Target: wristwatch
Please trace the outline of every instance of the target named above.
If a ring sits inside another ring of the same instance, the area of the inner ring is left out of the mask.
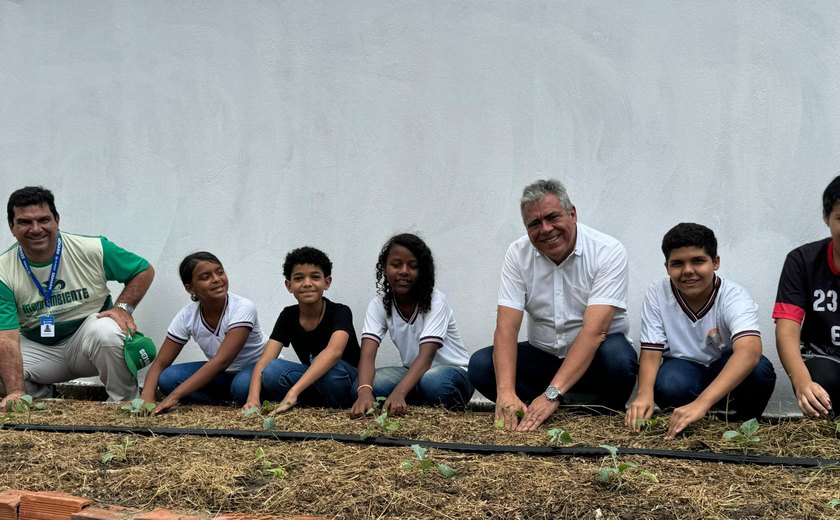
[[[116,303],[114,307],[119,308],[120,308],[130,315],[132,315],[134,311],[134,307],[132,305],[125,302],[118,302],[120,303]]]
[[[546,398],[549,402],[553,402],[564,403],[565,401],[564,397],[557,388],[553,386],[548,386],[544,393]]]

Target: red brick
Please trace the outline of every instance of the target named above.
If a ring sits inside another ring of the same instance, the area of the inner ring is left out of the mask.
[[[72,520],[118,520],[122,517],[117,513],[111,510],[92,507],[88,507],[71,515]]]
[[[135,518],[135,520],[202,520],[197,516],[183,515],[164,508],[159,508],[140,515]]]
[[[269,516],[248,514],[242,513],[226,513],[218,516],[213,519],[216,520],[272,520],[276,517]]]
[[[26,492],[19,490],[13,489],[9,489],[0,493],[0,520],[17,520],[18,516],[18,511],[20,500],[20,496]]]
[[[59,492],[28,492],[21,495],[19,510],[19,520],[71,520],[71,515],[79,511],[84,507],[92,504],[91,500]]]

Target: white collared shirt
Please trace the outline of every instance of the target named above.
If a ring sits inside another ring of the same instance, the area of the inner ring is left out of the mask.
[[[622,333],[627,336],[629,329],[626,308],[629,280],[627,254],[623,245],[617,239],[577,222],[576,227],[576,241],[573,252],[559,265],[540,254],[526,235],[511,244],[507,250],[501,276],[498,305],[526,312],[528,316],[528,340],[535,347],[563,358],[582,327],[584,313],[588,305],[609,305],[617,308],[607,333]]]

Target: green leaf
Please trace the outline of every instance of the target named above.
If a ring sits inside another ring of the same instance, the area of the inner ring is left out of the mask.
[[[242,412],[241,416],[244,417],[249,417],[256,414],[259,414],[260,410],[260,408],[256,406],[253,406]]]
[[[634,423],[636,427],[643,427],[650,426],[650,421],[646,419],[640,418],[635,420],[635,423]]]
[[[263,421],[263,430],[272,430],[276,428],[276,419],[273,417],[266,417]]]
[[[33,397],[29,395],[24,395],[20,397],[20,401],[24,402],[27,406],[31,406],[33,403]]]
[[[439,471],[444,477],[449,478],[454,477],[457,473],[457,471],[445,464],[440,463],[438,466]]]
[[[46,406],[42,403],[37,403],[33,405],[33,409],[38,410],[43,410],[45,407]]]
[[[759,428],[759,422],[755,419],[750,419],[742,424],[740,427],[741,432],[747,437],[753,436],[757,432]]]
[[[417,444],[412,444],[411,448],[415,454],[417,460],[422,461],[426,459],[427,449]]]
[[[647,478],[652,482],[656,483],[660,483],[656,475],[648,470],[644,470],[639,474]]]
[[[435,466],[435,463],[430,459],[424,459],[419,462],[422,471],[426,471],[430,469]]]
[[[563,443],[563,444],[572,442],[572,437],[568,432],[561,428],[554,428],[547,431],[550,438],[553,443],[558,444]]]
[[[622,473],[628,469],[637,467],[636,466],[636,464],[628,462],[625,462],[618,464],[617,470],[618,468],[619,473]]]
[[[735,440],[741,437],[741,435],[738,431],[730,430],[723,433],[723,439],[728,441]]]
[[[609,482],[613,474],[617,474],[615,468],[602,467],[599,469],[598,476],[599,480],[603,482]]]
[[[259,458],[264,458],[266,455],[264,448],[260,447],[256,449],[256,456],[259,460]]]
[[[411,460],[409,459],[405,459],[400,463],[400,468],[404,470],[408,470],[412,468],[413,464]]]
[[[494,424],[495,429],[500,429],[504,428],[505,424],[505,422],[503,418],[499,418],[501,419],[496,420]],[[840,431],[840,423],[838,423],[838,431]]]
[[[840,506],[840,498],[834,498],[830,500],[829,500],[825,507],[828,509],[835,509],[839,504]]]
[[[611,457],[615,458],[617,456],[618,450],[617,448],[611,445],[603,444],[601,444],[598,446],[608,451]]]
[[[375,421],[380,427],[384,428],[385,426],[385,422],[388,417],[388,413],[387,412],[383,412],[383,413],[376,417]]]
[[[525,415],[525,413],[523,410],[519,409],[520,410],[516,410],[515,415],[516,415],[518,419],[523,419]]]
[[[281,467],[277,467],[270,470],[274,477],[280,479],[285,478],[286,474],[286,471]]]
[[[369,428],[364,430],[363,431],[360,435],[361,440],[365,440],[373,436],[373,430],[369,429]]]
[[[152,402],[148,402],[150,403],[145,403],[143,406],[143,410],[148,413],[150,413],[155,410],[156,406],[156,403]]]
[[[385,428],[386,431],[391,432],[398,430],[400,425],[398,421],[391,420],[386,423]]]

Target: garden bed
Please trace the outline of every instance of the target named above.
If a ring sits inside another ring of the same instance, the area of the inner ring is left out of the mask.
[[[2,488],[61,491],[93,499],[97,503],[143,508],[164,507],[208,516],[233,511],[282,517],[303,514],[345,518],[840,518],[840,466],[804,467],[710,462],[618,453],[618,461],[637,465],[605,483],[599,480],[599,469],[615,466],[607,454],[581,457],[561,455],[479,454],[431,448],[426,455],[435,463],[423,472],[412,449],[322,440],[288,442],[271,439],[248,440],[197,435],[168,436],[103,433],[59,433],[0,430],[0,474],[4,475]],[[560,411],[539,432],[515,433],[496,428],[489,413],[412,408],[389,438],[466,444],[552,447],[547,430],[563,427],[573,439],[567,446],[611,446],[644,449],[840,460],[840,446],[834,421],[784,420],[774,424],[762,423],[752,445],[723,440],[723,432],[739,427],[716,419],[703,420],[674,441],[666,441],[658,424],[642,434],[627,431],[620,416],[582,416]],[[182,406],[165,415],[149,418],[129,416],[119,405],[77,401],[47,401],[45,410],[14,414],[10,423],[199,429],[264,430],[262,417],[244,417],[234,408]],[[372,419],[350,420],[345,412],[297,408],[277,418],[277,431],[326,432],[358,438],[368,428],[378,428]],[[446,464],[458,473],[449,479],[439,472],[437,464]],[[656,476],[657,483],[642,474],[645,470]]]

